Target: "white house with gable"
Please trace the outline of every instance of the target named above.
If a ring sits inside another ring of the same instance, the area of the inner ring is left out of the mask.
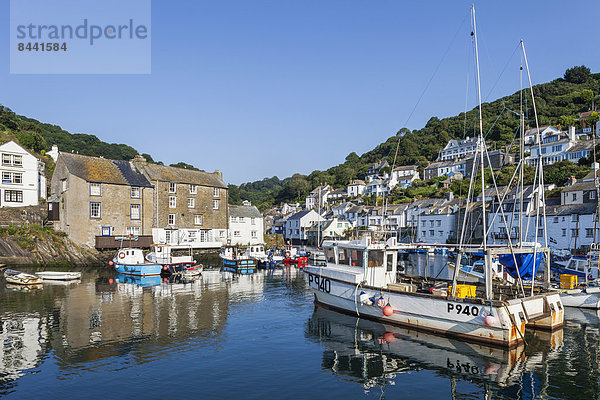
[[[304,210],[290,216],[284,223],[284,232],[283,232],[285,240],[293,244],[306,244],[308,239],[308,232],[312,225],[317,222],[324,221],[323,217],[313,210]]]
[[[11,207],[34,206],[39,204],[40,199],[46,199],[46,186],[45,163],[40,160],[25,149],[12,140],[8,142],[0,145],[0,155],[1,161],[0,170],[2,178],[0,185],[0,207]]]
[[[247,206],[229,205],[229,239],[232,245],[252,245],[264,243],[264,236],[263,238],[264,226],[263,216],[255,206]]]

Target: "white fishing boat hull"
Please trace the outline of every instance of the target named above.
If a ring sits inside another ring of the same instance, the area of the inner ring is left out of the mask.
[[[600,309],[600,288],[588,288],[587,292],[579,289],[569,290],[560,293],[562,303],[564,306],[571,307],[591,309]]]
[[[81,272],[70,272],[48,271],[44,271],[42,272],[38,272],[35,274],[45,280],[64,281],[68,281],[81,279]]]
[[[306,267],[309,285],[314,292],[317,304],[370,319],[402,326],[407,326],[439,334],[495,345],[512,347],[521,343],[527,322],[521,301],[497,302],[502,306],[492,306],[460,299],[449,299],[444,297],[425,294],[382,290],[378,288],[361,287],[357,288],[357,283],[344,282],[328,277],[327,268],[313,267]],[[359,299],[361,291],[369,297],[379,298],[383,292],[384,299],[393,307],[393,315],[385,316],[378,304],[362,304]],[[495,317],[486,324],[486,318],[489,314]]]

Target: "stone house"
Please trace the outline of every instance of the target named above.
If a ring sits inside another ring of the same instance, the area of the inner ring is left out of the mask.
[[[45,163],[12,140],[8,142],[0,145],[0,155],[1,161],[0,170],[2,179],[0,182],[0,207],[12,207],[35,206],[39,204],[40,200],[46,200],[46,186]]]
[[[154,187],[152,225],[154,243],[183,244],[198,248],[219,247],[227,241],[228,216],[227,198],[228,198],[227,186],[222,179],[221,171],[211,173],[150,163],[141,157],[136,157],[132,162]]]
[[[229,205],[229,240],[232,245],[264,244],[264,239],[263,235],[264,225],[263,216],[255,206],[247,206]]]
[[[140,237],[136,244],[144,247],[151,244],[153,200],[154,191],[149,181],[129,161],[119,161],[61,152],[58,157],[51,183],[52,207],[58,207],[58,220],[54,221],[55,228],[59,231],[66,232],[75,243],[103,248],[119,247],[120,243],[114,238],[134,236]]]

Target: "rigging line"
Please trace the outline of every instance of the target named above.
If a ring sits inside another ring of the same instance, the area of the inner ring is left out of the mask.
[[[507,68],[515,53],[520,47],[520,42],[519,42],[508,59],[501,72],[496,81],[484,99],[485,100],[489,99],[493,91],[499,82]]]
[[[496,118],[494,122],[486,133],[484,137],[484,139],[487,139],[488,136],[491,131],[497,122],[504,112],[504,110],[507,108],[504,108],[500,113],[497,118]]]

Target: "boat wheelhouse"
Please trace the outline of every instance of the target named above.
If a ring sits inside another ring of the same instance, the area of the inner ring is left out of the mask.
[[[454,297],[447,281],[426,279],[419,277],[402,277],[397,274],[398,243],[394,237],[382,242],[373,242],[369,236],[359,241],[325,241],[323,247],[327,261],[326,266],[307,266],[304,270],[308,276],[308,282],[314,294],[316,304],[369,319],[477,342],[506,347],[515,346],[522,342],[526,327],[551,330],[561,327],[563,323],[563,308],[558,292],[543,293],[539,291],[536,295],[519,297],[512,295],[512,286],[493,292],[491,274],[486,274],[486,285],[457,285]],[[492,258],[492,249],[487,249],[486,257]]]

